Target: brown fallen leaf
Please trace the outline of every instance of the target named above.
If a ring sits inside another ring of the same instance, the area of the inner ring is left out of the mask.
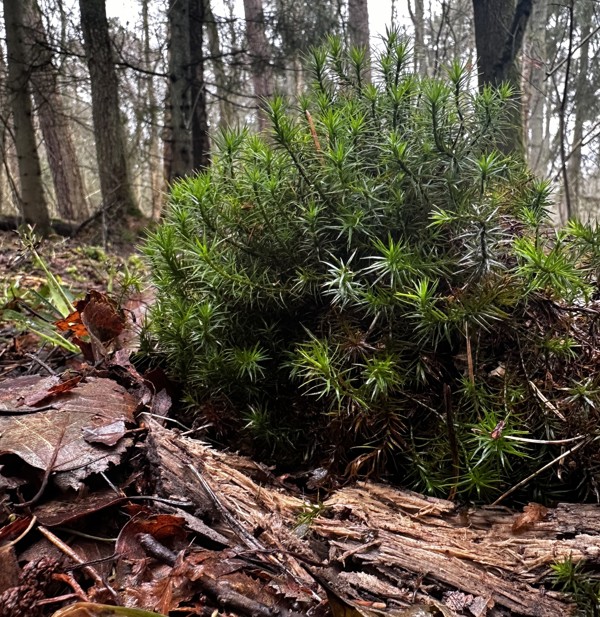
[[[517,516],[512,525],[513,532],[516,533],[530,529],[535,523],[544,519],[548,513],[548,509],[543,505],[536,503],[528,503],[523,509],[523,513]]]
[[[21,415],[0,416],[0,454],[10,453],[17,456],[33,467],[44,470],[51,466],[56,475],[55,481],[63,486],[78,488],[81,481],[91,474],[103,471],[112,463],[117,464],[127,447],[127,439],[122,439],[111,449],[85,441],[84,431],[98,431],[104,426],[111,426],[116,422],[133,423],[138,401],[112,380],[101,378],[88,378],[87,382],[79,384],[68,392],[57,395],[53,402],[53,408]],[[28,389],[37,385],[36,380],[19,378],[0,383],[0,402],[7,407],[16,407],[25,397]]]

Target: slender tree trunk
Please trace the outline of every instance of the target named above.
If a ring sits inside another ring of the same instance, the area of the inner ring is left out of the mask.
[[[161,164],[160,142],[157,97],[153,77],[149,74],[146,78],[146,89],[149,114],[147,119],[148,141],[148,162],[151,197],[151,217],[155,220],[160,214],[162,203],[162,196],[164,192],[164,183],[163,168]],[[152,59],[150,40],[149,15],[148,6],[150,0],[142,0],[142,21],[145,68],[150,71],[154,69],[154,63]]]
[[[517,56],[521,48],[525,30],[531,11],[533,0],[492,0],[473,0],[475,35],[478,58],[479,80],[480,89],[487,85],[498,86],[504,82],[509,83],[515,92],[512,111],[509,121],[510,125],[505,132],[501,148],[506,153],[524,154],[523,124],[522,115],[522,101],[520,91],[520,77]]]
[[[5,171],[7,156],[6,139],[8,119],[10,115],[9,108],[9,103],[6,94],[6,85],[5,80],[7,69],[2,48],[0,48],[0,162],[0,213],[4,212],[5,200],[5,182],[7,179],[5,175]]]
[[[169,7],[169,101],[167,117],[168,132],[165,145],[167,178],[171,181],[191,173],[194,167],[191,119],[192,101],[192,92],[190,86],[190,25],[189,4],[187,0],[170,0]]]
[[[251,71],[255,96],[260,106],[260,99],[269,99],[273,92],[273,74],[270,62],[271,58],[268,40],[266,34],[266,26],[262,0],[244,0],[244,9],[246,25],[247,46],[251,62]],[[265,129],[267,125],[266,115],[258,108],[258,124],[261,131]]]
[[[592,0],[582,0],[579,13],[580,29],[580,37],[579,57],[575,82],[575,93],[573,99],[575,103],[575,116],[573,126],[571,153],[568,163],[569,185],[574,215],[581,214],[582,196],[581,168],[582,164],[582,150],[581,146],[584,135],[584,124],[589,118],[589,111],[595,101],[590,100],[589,69],[590,37],[593,15],[593,5]]]
[[[11,99],[14,123],[15,143],[18,158],[20,189],[20,203],[22,214],[26,222],[35,225],[38,233],[47,234],[50,230],[50,219],[42,184],[40,164],[34,129],[29,81],[29,68],[26,58],[22,0],[3,0],[7,52],[8,78],[7,86]]]
[[[427,75],[427,56],[425,46],[425,30],[424,7],[423,0],[414,0],[414,9],[410,0],[408,0],[408,7],[414,30],[414,69],[417,74],[423,75]]]
[[[209,0],[189,0],[190,5],[189,14],[190,44],[190,75],[192,106],[191,114],[193,165],[195,171],[207,168],[210,163],[210,146],[208,124],[208,116],[206,106],[206,91],[204,79],[204,67],[203,38],[205,18],[205,4]]]
[[[233,122],[234,116],[234,112],[228,99],[227,86],[228,82],[220,39],[219,29],[213,12],[209,0],[205,0],[205,25],[207,30],[208,40],[208,46],[212,60],[212,69],[215,76],[216,95],[218,100],[219,118],[219,126],[222,130],[227,127]]]
[[[92,110],[96,151],[104,210],[111,213],[110,220],[116,220],[114,214],[139,216],[140,212],[135,203],[129,177],[126,155],[124,135],[119,107],[119,86],[113,60],[111,43],[106,14],[105,0],[79,0],[84,46],[91,80]]]
[[[546,54],[546,33],[548,18],[548,0],[537,0],[533,6],[526,46],[526,56],[524,64],[524,115],[526,119],[528,161],[530,167],[538,176],[546,173],[549,154],[547,137],[545,129],[545,118],[548,113],[547,104],[547,96],[548,82],[545,76],[547,59]]]
[[[349,41],[352,46],[364,48],[366,51],[366,65],[364,73],[364,77],[367,82],[371,80],[370,67],[370,36],[369,23],[368,0],[348,0],[348,29]]]
[[[77,158],[70,128],[57,85],[57,72],[53,62],[52,53],[44,27],[41,12],[37,0],[25,0],[22,5],[26,7],[25,16],[27,39],[27,47],[32,65],[31,80],[33,95],[40,127],[44,141],[55,190],[58,212],[64,219],[81,220],[87,216],[88,209],[85,191],[81,173]]]

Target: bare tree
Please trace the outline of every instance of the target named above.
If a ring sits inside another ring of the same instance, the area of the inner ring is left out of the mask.
[[[251,71],[254,89],[254,96],[258,99],[267,99],[273,94],[273,73],[271,65],[271,56],[266,31],[266,25],[262,0],[244,0],[244,10],[246,25],[247,46],[251,62]],[[264,130],[266,126],[266,118],[259,108],[258,117],[259,130]]]
[[[570,157],[568,163],[568,170],[569,178],[568,187],[571,192],[570,200],[572,199],[574,213],[581,213],[582,191],[582,164],[583,158],[582,145],[584,137],[584,124],[589,119],[591,104],[589,73],[590,50],[593,10],[593,4],[591,0],[583,0],[580,4],[579,20],[580,26],[579,53],[578,62],[574,68],[576,73],[575,80],[574,105],[575,109],[574,115]]]
[[[528,159],[530,167],[536,174],[543,175],[547,172],[547,168],[549,156],[549,133],[546,129],[546,120],[550,111],[548,107],[548,82],[546,78],[547,62],[547,31],[549,0],[537,0],[534,4],[524,47],[523,70],[524,110]]]
[[[50,230],[50,219],[42,185],[41,170],[33,123],[31,96],[29,80],[30,68],[26,59],[23,7],[21,0],[3,0],[7,53],[8,75],[7,85],[13,114],[15,145],[18,159],[20,192],[20,205],[22,214],[25,221],[36,226],[38,233],[47,234]]]
[[[427,59],[425,43],[425,29],[424,6],[423,0],[414,0],[414,8],[410,0],[408,0],[407,6],[413,24],[414,34],[414,69],[416,73],[423,74],[427,74]]]
[[[191,112],[192,145],[193,159],[193,166],[195,171],[208,167],[210,163],[210,144],[208,128],[208,119],[206,105],[206,92],[204,78],[204,55],[203,50],[205,14],[205,4],[210,0],[189,0],[190,5],[189,16],[190,44],[190,86],[192,107]]]
[[[150,186],[151,210],[151,218],[157,218],[160,212],[162,203],[162,195],[164,191],[164,176],[161,161],[159,124],[157,96],[154,79],[151,73],[155,68],[151,46],[151,41],[149,15],[149,0],[142,0],[142,19],[143,57],[144,67],[148,73],[144,76],[148,115],[147,119],[148,135],[147,145],[148,153],[148,166]]]
[[[27,46],[31,67],[31,84],[38,119],[46,150],[48,161],[54,184],[58,212],[62,218],[77,220],[84,218],[89,213],[84,186],[78,162],[68,119],[58,87],[58,73],[54,64],[52,51],[42,19],[42,15],[37,0],[24,0]]]
[[[119,107],[119,86],[114,63],[106,13],[105,0],[79,0],[80,13],[84,44],[91,84],[93,126],[104,212],[110,211],[112,221],[115,214],[139,216],[139,211],[134,199],[129,177],[122,123]]]

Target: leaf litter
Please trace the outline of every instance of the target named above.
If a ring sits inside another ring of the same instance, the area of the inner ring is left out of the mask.
[[[521,515],[505,509],[461,511],[455,504],[372,483],[362,483],[332,491],[312,480],[316,470],[295,474],[295,485],[263,465],[232,453],[217,451],[202,441],[183,435],[179,426],[168,421],[172,386],[157,368],[141,375],[130,360],[148,296],[119,303],[100,289],[82,289],[84,300],[74,301],[75,310],[51,322],[81,354],[51,346],[27,332],[11,334],[0,356],[0,516],[0,617],[148,617],[152,615],[212,615],[374,617],[424,617],[428,615],[542,615],[549,617],[572,614],[574,607],[564,595],[542,589],[551,563],[562,556],[577,560],[600,556],[600,514],[591,508],[582,515],[567,507],[545,508],[531,503]],[[573,517],[586,523],[576,529]]]

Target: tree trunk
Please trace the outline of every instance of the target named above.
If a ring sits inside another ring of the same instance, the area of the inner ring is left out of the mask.
[[[524,67],[524,114],[526,121],[528,161],[530,168],[537,174],[541,176],[547,173],[547,165],[549,156],[547,135],[545,129],[545,117],[548,112],[547,107],[547,86],[548,82],[545,77],[546,67],[546,32],[548,20],[548,0],[538,0],[533,6],[526,46],[527,50],[527,62]]]
[[[26,61],[23,19],[22,0],[3,0],[7,51],[8,79],[7,84],[13,110],[15,142],[18,160],[20,187],[20,204],[22,214],[26,222],[36,226],[36,230],[43,235],[50,231],[50,219],[42,185],[41,170],[34,129],[29,81],[30,67]]]
[[[364,77],[367,82],[370,82],[371,77],[370,70],[370,38],[369,23],[368,0],[348,0],[348,32],[350,45],[366,49]]]
[[[82,220],[89,214],[84,186],[69,125],[57,84],[58,75],[53,60],[52,53],[44,27],[41,11],[37,0],[24,1],[27,39],[27,47],[32,64],[31,80],[33,95],[40,127],[44,141],[55,190],[58,212],[63,219]]]
[[[151,75],[146,75],[146,92],[148,99],[148,107],[149,115],[147,119],[148,135],[148,164],[151,198],[151,216],[153,220],[159,217],[162,206],[162,196],[164,192],[164,177],[161,162],[158,109],[154,80]],[[152,61],[148,8],[149,0],[142,0],[142,28],[144,51],[144,66],[149,71],[154,70],[156,64]]]
[[[515,7],[515,0],[473,0],[475,35],[478,58],[479,80],[480,89],[487,85],[497,86],[506,81],[514,90],[513,106],[509,119],[509,123],[500,146],[503,152],[523,155],[524,143],[523,135],[522,104],[520,92],[520,77],[517,56],[521,48],[525,29],[531,10],[533,0],[519,0]]]
[[[100,182],[104,210],[111,213],[111,220],[115,220],[115,216],[140,215],[132,193],[125,151],[125,144],[119,105],[119,85],[113,61],[111,44],[106,13],[105,0],[79,0],[82,30],[91,83],[93,125]]]
[[[189,0],[190,58],[190,76],[192,105],[191,114],[193,165],[195,171],[207,168],[210,164],[210,146],[208,124],[208,118],[206,106],[206,91],[204,79],[204,65],[203,38],[205,19],[205,4],[210,0]]]
[[[194,169],[191,124],[192,96],[189,77],[190,73],[190,23],[189,4],[187,0],[170,0],[169,7],[169,101],[167,117],[168,134],[166,138],[166,169],[167,177],[170,182],[191,173]]]
[[[219,128],[224,129],[233,123],[234,116],[234,112],[231,104],[228,99],[228,82],[220,39],[219,29],[214,14],[210,5],[210,0],[205,0],[205,24],[207,29],[208,41],[208,45],[212,59],[212,68],[215,78],[216,96],[218,100],[219,118]]]
[[[269,99],[273,92],[273,75],[270,60],[269,44],[266,34],[266,26],[262,0],[244,0],[244,9],[246,25],[247,46],[251,64],[250,68],[253,81],[254,95],[259,106],[261,99]],[[258,108],[258,122],[259,130],[264,130],[267,125],[266,115]]]
[[[9,102],[6,96],[6,65],[2,48],[0,48],[0,161],[2,162],[0,166],[0,213],[4,212],[5,200],[5,181],[8,181],[5,175],[5,170],[7,158],[6,138],[7,130],[7,122],[10,115],[9,108]]]
[[[583,0],[580,5],[581,9],[579,15],[580,29],[579,58],[577,66],[577,74],[575,82],[575,91],[573,99],[575,106],[575,114],[570,158],[568,162],[569,186],[574,215],[581,214],[582,196],[581,168],[582,164],[582,143],[584,136],[584,124],[589,118],[589,112],[593,107],[594,101],[590,100],[589,67],[590,36],[593,17],[593,5],[592,0]]]
[[[427,58],[425,46],[425,30],[424,5],[423,0],[414,0],[414,9],[411,5],[411,1],[408,0],[408,7],[414,30],[414,69],[417,74],[423,75],[427,75]]]

